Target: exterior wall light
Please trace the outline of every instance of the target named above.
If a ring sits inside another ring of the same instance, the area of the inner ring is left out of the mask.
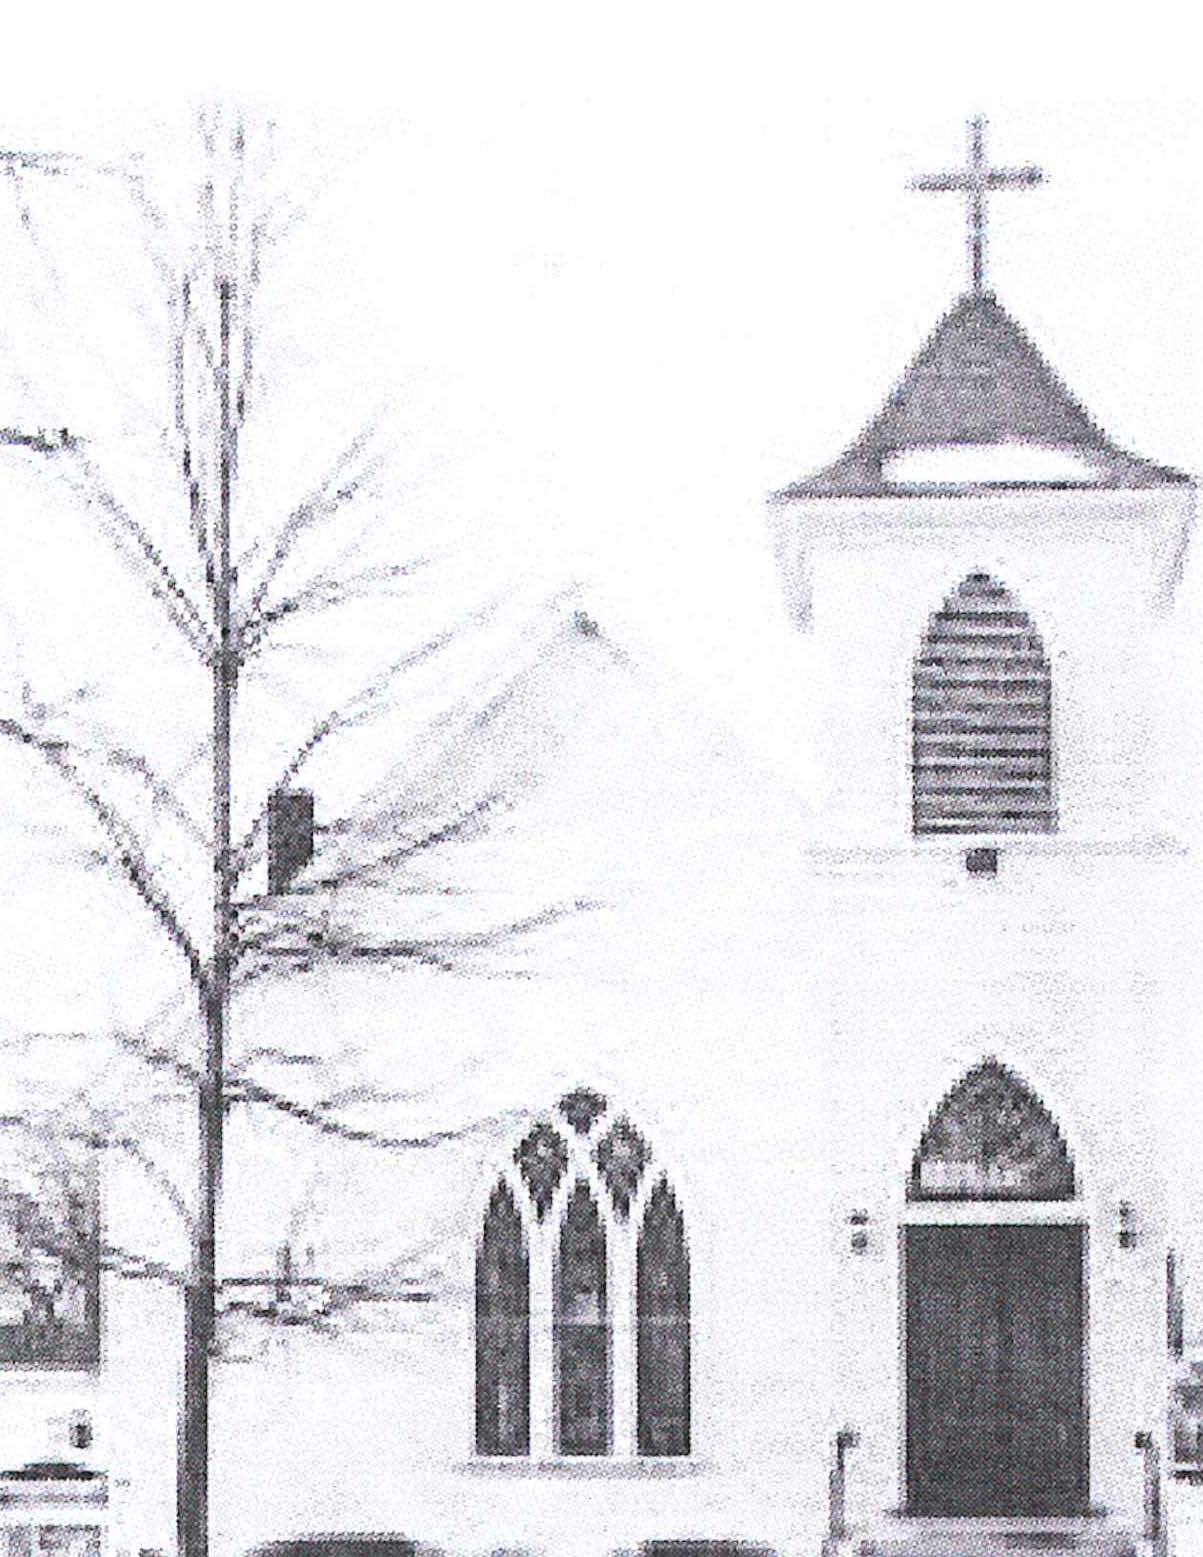
[[[1129,1250],[1135,1247],[1137,1240],[1134,1209],[1131,1203],[1127,1201],[1120,1201],[1118,1209],[1118,1231],[1117,1238],[1118,1244],[1121,1249]]]

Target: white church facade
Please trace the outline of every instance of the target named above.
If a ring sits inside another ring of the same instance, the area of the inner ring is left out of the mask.
[[[1121,450],[1095,425],[985,283],[983,200],[1010,178],[985,166],[978,130],[968,172],[930,183],[967,192],[971,215],[970,280],[863,434],[835,464],[773,495],[770,519],[788,610],[813,694],[813,794],[769,770],[570,609],[534,660],[505,737],[533,723],[541,784],[507,837],[609,905],[570,924],[552,974],[527,982],[447,980],[432,970],[397,986],[364,967],[253,996],[245,1018],[260,1034],[317,1032],[333,1049],[371,1034],[405,1052],[414,1095],[448,1077],[505,1124],[370,1170],[350,1142],[334,1156],[323,1192],[369,1246],[375,1218],[396,1217],[437,1247],[442,1284],[429,1302],[394,1305],[342,1330],[286,1326],[215,1363],[213,1543],[221,1556],[318,1531],[393,1530],[453,1553],[604,1554],[701,1541],[755,1543],[786,1556],[1072,1545],[1122,1554],[1161,1550],[1165,1539],[1167,1253],[1174,1240],[1166,1136],[1188,963],[1191,861],[1165,820],[1164,652],[1194,510],[1193,480]],[[13,1359],[0,1384],[0,1439],[18,1478],[0,1476],[0,1519],[14,1557],[76,1545],[125,1557],[170,1550],[174,1540],[175,1294],[110,1273],[77,1303],[79,1332],[104,1336],[96,1356]],[[270,1198],[253,1167],[254,1128],[230,1119],[226,1195]],[[555,672],[560,723],[550,740],[542,690]],[[103,1193],[109,1218],[122,1217],[116,1180]]]

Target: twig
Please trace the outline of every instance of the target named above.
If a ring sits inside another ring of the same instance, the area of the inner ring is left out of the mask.
[[[394,679],[405,671],[414,668],[440,651],[454,635],[446,631],[400,657],[374,681],[337,709],[333,709],[317,721],[278,776],[269,793],[285,787],[294,780],[319,747],[335,732],[355,726],[371,716],[374,707]],[[257,815],[251,827],[233,850],[233,877],[238,880],[254,857],[254,851],[266,820],[267,811],[265,806]]]
[[[79,471],[79,480],[68,474],[67,478],[85,498],[100,506],[103,527],[119,554],[129,559],[151,593],[163,606],[172,622],[202,659],[207,659],[213,650],[213,637],[205,618],[180,582],[143,526],[134,518],[104,481],[95,465],[83,452],[77,443],[70,448]],[[58,467],[69,471],[69,465]]]
[[[115,849],[115,861],[122,875],[127,879],[185,959],[194,985],[201,994],[207,987],[207,972],[200,953],[164,890],[158,884],[144,859],[133,831],[116,810],[79,772],[65,743],[41,734],[13,718],[0,718],[0,737],[8,738],[39,754],[83,801]]]
[[[360,432],[345,449],[315,488],[289,515],[281,525],[262,573],[239,619],[239,637],[254,622],[278,574],[302,536],[317,523],[333,514],[357,493],[379,466],[380,460],[374,457],[359,476],[345,476],[346,471],[360,455],[377,431],[373,425]],[[254,553],[254,549],[239,562],[240,571],[246,569]]]

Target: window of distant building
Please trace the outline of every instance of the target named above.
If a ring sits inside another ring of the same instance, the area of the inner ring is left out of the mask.
[[[652,1149],[630,1120],[610,1117],[605,1098],[580,1088],[526,1133],[491,1196],[477,1248],[476,1309],[476,1452],[489,1456],[684,1456],[690,1452],[690,1275],[683,1216],[667,1177],[652,1170]]]
[[[6,1131],[0,1159],[0,1237],[5,1253],[0,1265],[0,1367],[40,1370],[94,1369],[99,1363],[99,1221],[95,1163],[83,1156],[75,1158],[53,1152],[23,1130]]]
[[[930,618],[914,668],[912,714],[913,745],[912,760],[913,831],[917,834],[1045,833],[1055,829],[1052,771],[1050,668],[1038,632],[1006,588],[984,572],[970,574]]]

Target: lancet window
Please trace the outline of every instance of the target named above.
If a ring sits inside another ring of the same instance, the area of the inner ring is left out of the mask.
[[[478,1454],[493,1456],[681,1456],[690,1453],[690,1275],[685,1224],[677,1198],[642,1132],[626,1117],[613,1118],[605,1097],[580,1087],[525,1133],[492,1194],[477,1249],[476,1442]]]
[[[530,1366],[529,1265],[526,1237],[518,1207],[508,1185],[500,1183],[491,1198],[477,1255],[476,1284],[476,1434],[479,1453],[498,1455],[520,1455],[529,1452],[529,1394]]]
[[[974,572],[961,583],[930,618],[914,668],[912,708],[912,771],[913,827],[915,834],[1039,833],[1053,831],[1055,823],[1052,777],[1052,707],[1050,670],[1041,640],[1031,621],[1004,586],[985,573]]]
[[[606,1232],[593,1194],[586,1180],[578,1179],[571,1193],[560,1224],[554,1287],[555,1360],[558,1449],[564,1455],[599,1455],[608,1453],[611,1446],[611,1330],[607,1299]]]
[[[637,1310],[638,1448],[643,1455],[684,1455],[690,1451],[690,1272],[683,1218],[667,1180],[661,1179],[649,1195],[637,1244]]]

